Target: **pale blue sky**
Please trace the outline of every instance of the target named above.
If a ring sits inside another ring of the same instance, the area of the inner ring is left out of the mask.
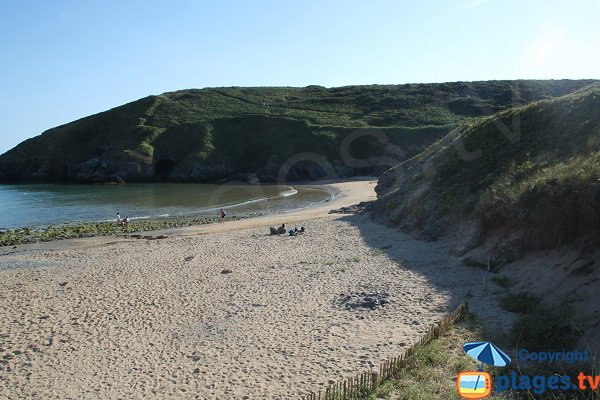
[[[50,128],[148,95],[181,89],[220,86],[302,86],[317,84],[329,87],[354,84],[395,84],[413,82],[534,78],[600,78],[600,0],[544,1],[481,0],[427,1],[348,0],[292,1],[177,1],[0,0],[0,154],[24,140]]]

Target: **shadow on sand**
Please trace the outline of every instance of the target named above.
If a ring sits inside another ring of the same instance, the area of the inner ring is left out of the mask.
[[[491,276],[484,268],[464,266],[460,258],[454,257],[449,253],[455,243],[447,239],[443,239],[428,242],[417,239],[397,229],[383,225],[372,220],[369,214],[350,214],[339,219],[358,229],[364,242],[375,252],[386,256],[403,268],[411,271],[422,277],[432,289],[446,298],[445,305],[445,314],[451,313],[462,301],[467,301],[471,310],[482,322],[486,331],[496,337],[501,333],[505,333],[509,330],[515,316],[501,309],[498,305],[497,297],[501,290],[490,281]],[[487,290],[484,286],[487,277]]]

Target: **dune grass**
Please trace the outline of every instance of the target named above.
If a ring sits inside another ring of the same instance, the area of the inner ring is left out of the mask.
[[[372,400],[382,399],[405,400],[426,400],[433,399],[450,400],[460,399],[455,384],[456,377],[460,371],[477,371],[478,363],[463,352],[462,345],[467,342],[486,340],[487,334],[482,328],[481,321],[471,314],[468,318],[454,325],[442,336],[419,349],[404,368],[393,379],[385,381],[373,392],[366,393],[360,398]],[[509,366],[503,368],[486,366],[484,370],[491,374],[493,392],[487,399],[526,400],[554,399],[559,400],[575,399],[594,400],[599,398],[600,391],[548,391],[542,395],[531,390],[506,390],[497,394],[495,384],[498,376],[514,373],[518,376],[544,375],[549,376],[556,374],[571,376],[571,382],[576,382],[576,377],[580,370],[590,374],[598,373],[598,361],[593,359],[584,365],[580,364],[567,365],[559,364],[522,365],[514,360]],[[518,320],[512,331],[523,329],[550,334],[556,327],[556,312],[549,309],[540,313],[531,315],[536,321]],[[513,345],[522,348],[550,350],[572,348],[573,342],[553,342],[554,336],[545,338],[539,335],[532,342],[521,335],[521,342]],[[507,343],[494,343],[507,350],[511,350]]]
[[[409,400],[426,399],[455,400],[460,398],[457,392],[455,380],[459,372],[477,370],[477,362],[464,353],[462,345],[467,342],[480,340],[484,335],[479,322],[475,316],[471,314],[468,318],[451,327],[444,335],[421,348],[417,351],[414,357],[410,358],[405,368],[401,370],[394,379],[385,382],[366,398],[371,400],[380,399]],[[504,398],[511,398],[494,394],[489,399]],[[494,369],[491,373],[498,373],[500,369]]]
[[[414,158],[387,172],[380,180],[380,200],[375,209],[397,224],[432,235],[451,232],[454,227],[465,221],[475,221],[479,227],[479,240],[498,231],[516,233],[513,243],[518,244],[518,251],[553,248],[593,234],[600,221],[600,113],[600,85],[596,84],[567,96],[527,104],[467,123]]]
[[[537,307],[541,300],[537,297],[529,293],[523,292],[517,293],[508,293],[501,297],[500,302],[500,306],[504,309],[510,312],[521,313],[526,313],[531,311]]]

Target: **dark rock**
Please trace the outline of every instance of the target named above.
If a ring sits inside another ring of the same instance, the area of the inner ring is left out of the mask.
[[[126,183],[125,181],[120,175],[116,174],[109,175],[108,182],[113,183],[122,184]]]
[[[77,165],[73,168],[68,170],[68,174],[77,181],[86,182],[102,182],[107,181],[112,172],[109,168],[107,163],[103,159],[98,157],[99,158],[93,158]]]
[[[202,165],[198,163],[194,163],[191,167],[182,167],[176,166],[167,177],[172,180],[185,181],[216,182],[222,180],[238,180],[236,178],[242,178],[245,176],[240,171],[230,166],[222,164],[210,166]]]
[[[232,273],[232,270],[227,269],[223,269],[221,272],[221,274],[228,274]]]
[[[260,183],[276,183],[278,179],[278,174],[280,167],[281,161],[277,156],[272,156],[267,160],[266,165],[256,170],[256,175]]]
[[[330,210],[328,214],[333,214],[337,213],[344,214],[358,214],[372,211],[374,207],[375,201],[368,201],[366,202],[361,202],[357,204],[346,207],[344,207],[337,209]]]
[[[128,162],[110,163],[110,168],[113,173],[109,176],[117,176],[126,181],[154,180],[155,176],[154,173],[154,169],[152,165],[146,165],[139,162],[130,161]]]
[[[336,178],[347,178],[352,177],[357,175],[356,170],[353,168],[348,166],[343,162],[339,160],[335,160],[331,162],[336,175]]]

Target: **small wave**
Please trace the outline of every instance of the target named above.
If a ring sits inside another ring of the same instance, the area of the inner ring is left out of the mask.
[[[294,195],[298,193],[298,191],[292,187],[290,187],[287,191],[283,192],[280,193],[278,197],[288,197]]]
[[[129,216],[130,221],[137,220],[145,220],[153,218],[162,218],[171,216],[171,214],[167,213],[165,214],[152,215],[134,216]],[[90,221],[88,222],[112,222],[116,221],[116,218],[112,218],[110,219],[102,219]],[[85,223],[87,221],[73,221],[70,223],[75,222],[81,222]]]
[[[218,211],[222,208],[233,208],[240,207],[246,205],[255,203],[268,200],[267,198],[257,198],[259,199],[254,199],[236,203],[227,203],[208,208],[204,208],[200,210],[197,211],[201,213],[214,212]]]
[[[207,213],[205,212],[212,212],[220,210],[222,208],[235,208],[245,206],[247,205],[265,201],[269,201],[273,199],[279,198],[283,198],[295,195],[299,192],[291,186],[289,189],[283,192],[281,192],[276,196],[264,197],[258,198],[236,203],[227,203],[208,208],[203,209],[199,212]]]
[[[140,219],[144,220],[152,218],[152,216],[135,216],[137,217],[132,217],[128,218],[132,221],[134,220],[138,220]]]

